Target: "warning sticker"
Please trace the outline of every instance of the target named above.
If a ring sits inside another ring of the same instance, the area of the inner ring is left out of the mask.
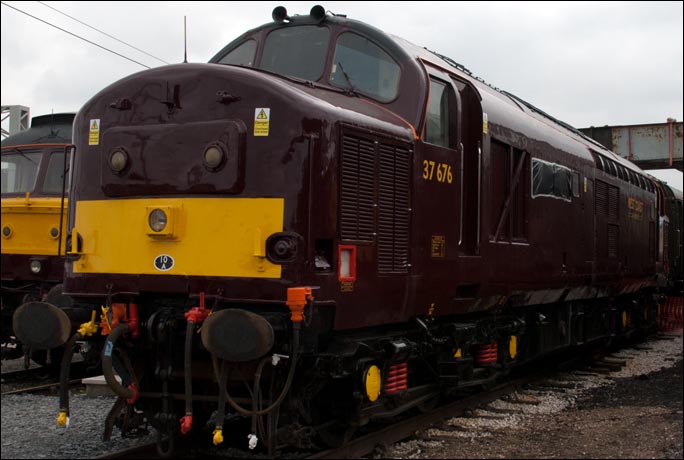
[[[254,131],[254,136],[269,136],[270,114],[270,108],[255,108]]]
[[[483,113],[483,134],[487,134],[488,132],[488,117],[487,113]]]
[[[89,125],[89,145],[99,145],[100,129],[100,119],[91,119]]]

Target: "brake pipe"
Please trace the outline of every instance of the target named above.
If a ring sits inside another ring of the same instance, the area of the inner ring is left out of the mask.
[[[222,360],[221,363],[219,375],[219,398],[215,429],[213,433],[213,445],[220,445],[223,441],[222,429],[225,416],[225,401],[227,394],[226,386],[227,384],[227,366],[226,361]]]
[[[187,320],[186,331],[184,355],[184,371],[185,393],[185,414],[180,421],[180,432],[185,435],[191,431],[193,419],[192,376],[192,341],[195,324],[201,324],[211,312],[205,308],[205,292],[200,292],[200,306],[191,308],[184,316]]]
[[[130,329],[128,323],[119,323],[110,333],[106,339],[102,357],[102,366],[105,379],[109,387],[119,396],[127,400],[129,404],[134,403],[138,392],[135,384],[127,388],[117,381],[113,367],[113,360],[112,356],[115,345],[118,339],[122,336],[128,333]]]
[[[69,424],[69,378],[70,368],[74,353],[74,349],[77,341],[85,337],[92,335],[97,332],[99,326],[95,323],[96,311],[92,310],[91,321],[82,324],[74,335],[70,339],[65,346],[65,352],[62,361],[60,371],[59,400],[60,408],[57,423],[58,426],[68,428]]]
[[[232,408],[243,415],[252,417],[252,430],[256,431],[255,425],[256,417],[270,413],[280,406],[288,393],[292,383],[299,356],[301,325],[304,318],[304,308],[312,303],[313,299],[310,287],[288,288],[288,299],[286,303],[291,312],[292,330],[292,356],[285,384],[279,396],[271,405],[264,409],[257,410],[255,401],[258,397],[260,376],[267,359],[261,361],[255,374],[254,388],[252,394],[253,402],[251,411],[243,408],[235,401],[231,397],[226,388],[227,384],[227,361],[221,360],[219,376],[219,405],[213,442],[215,446],[223,442],[222,429],[225,414],[225,401],[227,400]],[[254,432],[248,436],[250,449],[254,449],[258,440]],[[217,371],[216,358],[214,358],[214,370]]]

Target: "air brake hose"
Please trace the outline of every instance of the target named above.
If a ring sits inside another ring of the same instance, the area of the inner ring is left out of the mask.
[[[78,340],[91,335],[98,331],[98,327],[95,322],[96,312],[92,311],[91,321],[81,324],[77,331],[66,344],[60,370],[60,377],[59,396],[60,410],[57,421],[58,426],[64,426],[68,427],[69,419],[69,380],[70,366],[73,359],[75,345]]]
[[[125,387],[117,381],[113,367],[113,361],[112,356],[116,342],[123,335],[129,333],[129,325],[125,323],[121,323],[114,328],[107,337],[103,351],[102,361],[103,373],[108,386],[119,396],[129,400],[133,399],[137,396],[135,391],[131,388],[127,388]]]
[[[187,320],[184,355],[184,371],[185,393],[185,416],[180,419],[180,430],[182,434],[186,434],[190,432],[193,422],[192,379],[192,342],[194,327],[196,324],[200,324],[212,313],[205,308],[205,293],[200,291],[200,303],[199,307],[194,307],[184,314]]]
[[[60,373],[59,398],[59,403],[60,407],[57,422],[57,426],[63,426],[68,428],[69,420],[69,378],[70,368],[74,353],[75,343],[82,338],[81,334],[77,331],[66,344],[61,366]]]
[[[227,394],[226,388],[227,372],[227,368],[226,361],[221,360],[221,363],[219,375],[219,396],[217,413],[215,429],[213,433],[213,444],[217,445],[223,442],[222,428],[225,417],[225,398]]]
[[[245,409],[236,402],[230,396],[227,389],[228,383],[228,373],[226,369],[226,361],[221,360],[220,374],[217,376],[219,385],[219,403],[218,412],[216,415],[216,427],[214,431],[214,446],[223,442],[223,421],[225,417],[225,401],[227,400],[231,407],[243,415],[254,417],[267,414],[276,409],[281,405],[290,389],[299,356],[299,332],[301,327],[300,323],[297,322],[292,324],[292,358],[283,389],[277,399],[269,406],[265,409],[257,410],[254,402],[252,405],[252,411]],[[258,386],[261,375],[261,371],[267,360],[263,359],[259,364],[258,370],[255,374],[254,390],[251,395],[253,399],[257,398]],[[214,372],[217,372],[216,358],[214,358]]]
[[[186,327],[186,335],[184,355],[184,368],[185,390],[185,416],[181,418],[181,434],[187,434],[192,428],[193,415],[192,386],[192,338],[195,322],[193,321],[188,321]]]
[[[267,414],[280,406],[288,392],[292,382],[299,355],[299,347],[300,339],[299,335],[300,327],[300,323],[293,323],[293,351],[292,358],[286,381],[282,391],[278,398],[268,407],[259,411],[245,409],[232,399],[229,393],[226,391],[225,397],[232,408],[243,415],[250,416],[254,415],[258,416]],[[253,393],[252,397],[257,397]]]

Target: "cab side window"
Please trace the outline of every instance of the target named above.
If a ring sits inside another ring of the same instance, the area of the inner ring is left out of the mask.
[[[253,66],[256,48],[256,40],[249,40],[240,45],[218,61],[219,64],[234,65],[250,67]]]
[[[43,192],[52,194],[61,193],[63,188],[64,164],[65,152],[55,152],[50,155],[49,160],[48,167],[43,185]]]
[[[449,148],[454,148],[455,137],[452,132],[451,128],[455,120],[451,120],[451,114],[453,109],[450,105],[455,104],[455,99],[452,88],[446,84],[437,80],[431,79],[430,84],[430,92],[428,105],[424,140],[429,143]]]

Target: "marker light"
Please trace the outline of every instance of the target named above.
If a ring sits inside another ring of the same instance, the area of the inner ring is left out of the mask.
[[[32,260],[30,263],[30,269],[32,273],[36,274],[40,273],[42,269],[42,265],[40,261],[36,260]]]
[[[356,281],[356,247],[351,245],[347,246],[342,246],[338,246],[339,253],[338,279],[341,281]]]

